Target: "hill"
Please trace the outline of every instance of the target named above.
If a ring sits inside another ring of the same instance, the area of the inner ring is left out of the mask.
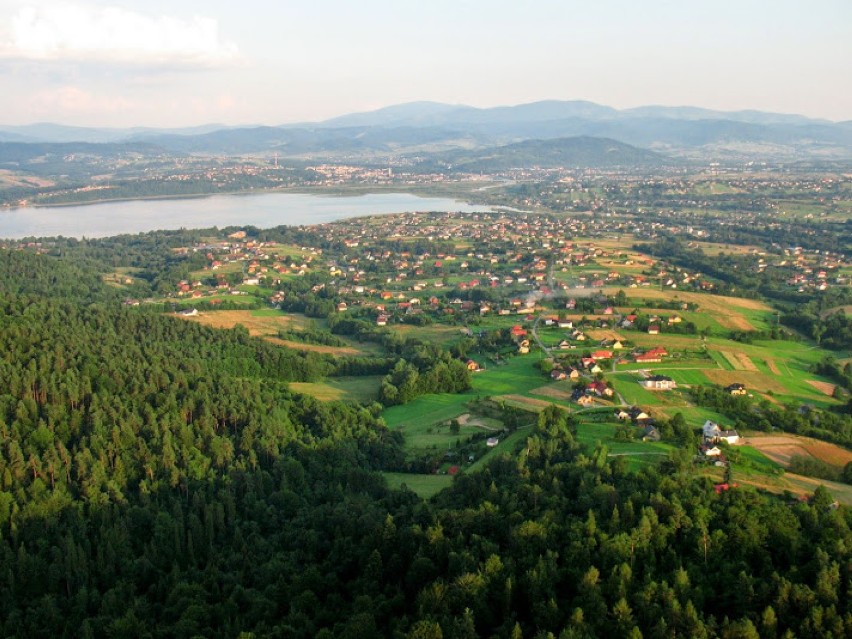
[[[666,158],[658,153],[639,148],[610,139],[581,136],[548,140],[528,140],[512,144],[476,151],[459,151],[443,155],[441,159],[455,170],[469,172],[491,172],[523,167],[530,168],[578,167],[659,166],[666,162]]]

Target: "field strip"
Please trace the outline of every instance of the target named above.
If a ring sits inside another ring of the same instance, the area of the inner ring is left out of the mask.
[[[271,343],[295,350],[315,352],[340,356],[347,355],[351,355],[355,356],[364,354],[360,351],[352,347],[339,347],[293,341],[270,336],[261,336],[262,338]]]
[[[819,391],[828,396],[833,396],[837,385],[831,383],[814,380],[806,380],[807,383],[815,388]]]
[[[743,370],[754,372],[758,370],[756,366],[752,361],[749,356],[741,352],[737,352],[736,356],[740,362]]]
[[[530,390],[529,392],[536,395],[540,395],[545,397],[549,397],[566,401],[570,401],[573,389],[566,390],[551,386],[550,384]]]
[[[743,370],[742,364],[738,357],[733,353],[729,351],[719,351],[732,367],[735,371]]]
[[[545,400],[540,400],[519,395],[511,394],[498,396],[496,399],[501,399],[512,405],[528,410],[539,412],[548,407],[553,403]]]
[[[768,368],[773,374],[777,375],[781,374],[779,369],[777,365],[773,359],[766,359],[765,361]]]

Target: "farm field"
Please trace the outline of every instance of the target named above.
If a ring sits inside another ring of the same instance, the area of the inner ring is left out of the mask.
[[[353,341],[347,340],[352,345],[339,347],[305,343],[297,341],[285,340],[278,337],[278,330],[293,330],[298,331],[314,328],[320,329],[325,327],[325,321],[309,318],[301,314],[284,312],[273,309],[256,309],[252,310],[228,310],[199,312],[197,316],[190,317],[179,315],[181,319],[192,321],[216,328],[230,329],[238,325],[244,326],[252,337],[260,337],[272,343],[295,350],[310,351],[340,356],[358,356],[376,352],[379,348],[372,344],[357,344]]]
[[[722,329],[748,331],[761,327],[752,325],[751,319],[763,318],[763,314],[772,314],[772,309],[766,304],[757,300],[704,294],[684,291],[654,289],[649,287],[640,291],[631,291],[630,296],[632,302],[637,299],[646,300],[662,299],[696,304],[700,311],[708,313]],[[613,295],[619,290],[616,286],[603,289],[606,294]],[[753,314],[757,310],[762,314]]]
[[[852,460],[852,452],[834,444],[813,439],[789,434],[779,435],[767,435],[755,433],[747,437],[745,442],[779,464],[787,466],[792,456],[799,455],[812,457],[830,465],[842,468]]]
[[[180,316],[181,318],[217,328],[232,328],[239,324],[245,327],[251,336],[266,337],[272,335],[277,335],[278,330],[284,329],[295,330],[305,330],[314,321],[300,314],[288,314],[270,309],[259,309],[257,310],[228,310],[199,312],[198,316],[190,317]]]

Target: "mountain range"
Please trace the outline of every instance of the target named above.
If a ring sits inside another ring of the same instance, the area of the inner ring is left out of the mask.
[[[234,127],[213,124],[181,129],[159,129],[143,128],[117,129],[69,127],[53,124],[37,124],[25,126],[0,126],[0,142],[42,143],[47,142],[148,143],[169,152],[218,155],[261,154],[306,158],[381,158],[389,156],[430,156],[510,145],[529,140],[549,140],[574,137],[598,137],[676,158],[709,159],[852,160],[852,122],[834,122],[797,115],[749,111],[724,112],[694,107],[647,106],[621,110],[585,101],[542,101],[523,105],[486,108],[428,102],[416,102],[337,117],[326,121],[270,126]]]

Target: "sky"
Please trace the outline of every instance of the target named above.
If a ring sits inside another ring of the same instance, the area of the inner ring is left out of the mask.
[[[730,110],[749,109],[798,114],[838,121],[852,119],[852,0],[595,0],[510,0],[296,0],[0,0],[0,124],[15,125],[43,122],[102,127],[182,127],[212,123],[233,125],[307,122],[406,102],[426,100],[483,107],[517,104],[549,99],[591,101],[619,108],[656,104]]]

